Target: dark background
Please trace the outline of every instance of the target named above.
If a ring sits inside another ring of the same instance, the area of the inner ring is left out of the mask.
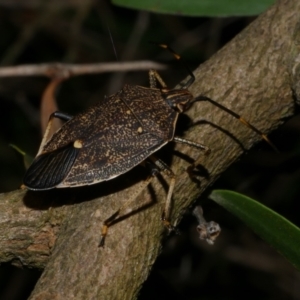
[[[154,41],[166,43],[172,46],[192,69],[207,59],[251,22],[255,18],[191,18],[141,12],[115,7],[105,1],[85,1],[84,5],[74,1],[52,1],[50,6],[42,6],[36,1],[16,1],[11,4],[0,0],[0,64],[4,66],[50,62],[89,63],[144,59],[169,62],[170,68],[161,74],[171,88],[187,75],[179,64],[173,61],[170,55],[149,42]],[[156,263],[150,276],[141,291],[139,299],[242,299],[246,298],[267,299],[300,299],[299,274],[287,261],[234,217],[220,207],[203,197],[201,202],[208,220],[213,219],[222,225],[222,233],[213,248],[199,240],[195,229],[196,221],[188,212],[179,226],[182,235],[169,237],[164,243],[164,250]],[[299,117],[295,116],[269,137],[280,150],[280,154],[273,153],[267,144],[261,142],[227,170],[212,188],[231,189],[255,198],[284,216],[299,226],[298,208],[300,171],[299,167],[299,136],[300,126]],[[13,77],[0,79],[0,192],[6,192],[19,188],[25,170],[22,157],[8,145],[14,144],[33,157],[37,151],[41,138],[39,108],[41,96],[49,80],[44,77]],[[148,86],[148,72],[123,73],[77,76],[63,83],[57,95],[58,105],[62,111],[74,114],[120,89],[124,83],[138,84]],[[0,299],[27,299],[41,272],[36,270],[23,270],[3,264],[0,269]],[[112,46],[109,30],[113,38]],[[114,53],[115,48],[118,58]]]

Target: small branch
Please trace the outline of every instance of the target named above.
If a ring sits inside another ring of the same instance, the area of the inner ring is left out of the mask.
[[[78,65],[74,64],[52,63],[48,64],[15,66],[9,67],[4,67],[0,68],[0,77],[32,76],[45,76],[53,78],[68,78],[71,76],[75,76],[87,74],[114,72],[144,71],[151,69],[162,70],[166,68],[165,65],[150,61],[136,61],[134,62],[113,62],[109,63],[87,64]]]

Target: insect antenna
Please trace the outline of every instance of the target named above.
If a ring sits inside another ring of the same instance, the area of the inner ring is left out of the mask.
[[[192,84],[195,80],[195,76],[192,71],[183,61],[180,55],[174,51],[171,47],[166,44],[162,44],[154,42],[151,42],[158,46],[169,51],[174,57],[177,61],[179,61],[182,65],[187,71],[190,76],[189,80],[181,87],[184,89],[188,89]]]
[[[107,28],[109,35],[110,39],[114,52],[116,60],[116,61],[120,61],[119,60],[117,53],[117,52],[113,38],[109,25],[107,23]]]
[[[257,134],[269,144],[275,152],[279,153],[279,150],[277,148],[266,135],[242,117],[233,111],[229,109],[215,101],[205,96],[201,95],[197,97],[189,104],[193,104],[194,102],[201,101],[208,101],[217,107],[221,109],[240,121],[243,124],[249,128]],[[165,44],[155,43],[156,42],[153,43],[160,47],[169,51],[174,57],[177,60],[181,63],[188,72],[190,76],[190,79],[184,84],[182,88],[187,89],[195,80],[195,76],[191,70],[183,61],[180,55],[174,51],[171,47]]]

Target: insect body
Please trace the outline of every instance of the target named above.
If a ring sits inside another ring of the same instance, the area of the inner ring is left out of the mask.
[[[150,88],[138,86],[125,85],[122,90],[100,102],[77,116],[73,117],[57,112],[51,115],[48,126],[36,158],[25,174],[24,185],[30,190],[45,190],[55,188],[75,187],[85,185],[89,185],[112,179],[126,172],[146,160],[152,167],[152,176],[158,172],[162,171],[170,177],[170,184],[165,207],[162,218],[164,224],[167,228],[172,229],[169,219],[172,193],[175,185],[175,174],[160,160],[153,156],[156,151],[171,141],[183,143],[201,150],[210,151],[204,145],[174,136],[177,119],[179,114],[187,110],[194,102],[206,100],[211,102],[231,114],[264,138],[267,142],[273,146],[266,136],[238,115],[203,95],[196,98],[188,91],[188,87],[194,82],[195,78],[192,72],[188,69],[191,79],[180,89],[169,89],[156,71],[150,71]],[[67,121],[48,141],[48,135],[53,117],[57,117]],[[108,228],[120,214],[123,209],[119,210],[104,222],[101,245],[103,245]],[[159,45],[171,51],[176,59],[181,59],[175,52],[165,45]],[[162,88],[156,88],[157,81]],[[145,181],[146,186],[151,179]]]
[[[125,85],[121,91],[105,99],[89,109],[66,122],[40,150],[36,158],[25,175],[24,183],[29,189],[38,190],[88,185],[111,179],[126,172],[142,162],[153,153],[173,139],[176,122],[179,113],[175,110],[184,101],[188,102],[193,99],[192,95],[185,91],[177,94],[173,91]]]

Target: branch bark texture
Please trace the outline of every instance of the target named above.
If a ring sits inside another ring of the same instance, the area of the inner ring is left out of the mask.
[[[78,189],[38,193],[17,191],[2,195],[2,202],[6,209],[0,209],[0,252],[1,261],[10,261],[32,267],[45,268],[43,273],[30,299],[135,299],[142,283],[146,278],[160,250],[161,237],[165,233],[160,221],[162,207],[166,194],[165,186],[158,180],[152,180],[151,189],[145,190],[136,201],[158,202],[111,227],[104,250],[98,248],[101,225],[103,221],[119,208],[134,191],[139,183],[139,168],[122,176],[97,186]],[[295,0],[281,0],[268,11],[255,20],[250,26],[235,38],[225,47],[195,71],[196,81],[191,88],[194,95],[205,95],[236,111],[262,131],[267,133],[279,126],[288,116],[292,115],[294,106],[294,96],[298,99],[299,91],[298,82],[300,2]],[[174,204],[172,219],[175,224],[185,209],[246,149],[259,140],[258,136],[225,112],[207,102],[197,102],[188,113],[194,124],[185,134],[185,138],[202,143],[211,148],[211,154],[199,160],[208,175],[199,178],[200,186],[191,181],[186,172],[188,161],[173,156],[171,167],[177,175],[177,182],[173,198]],[[176,145],[175,150],[195,159],[200,153],[183,145]]]

